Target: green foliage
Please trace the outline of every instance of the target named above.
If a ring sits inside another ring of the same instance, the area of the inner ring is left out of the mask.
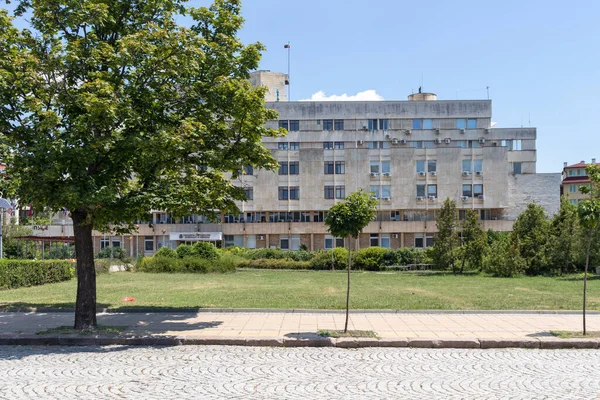
[[[517,243],[515,238],[510,238],[502,237],[501,239],[495,240],[491,247],[489,254],[485,257],[483,265],[484,271],[492,275],[499,277],[512,277],[521,273],[525,270],[526,264],[525,260],[520,255]]]
[[[106,247],[103,249],[98,253],[97,252],[96,258],[101,259],[107,259],[111,258],[123,260],[127,257],[125,252],[123,248],[119,247]]]
[[[244,260],[240,261],[237,265],[238,268],[270,269],[280,270],[284,269],[293,270],[306,270],[311,269],[311,262],[305,261],[297,261],[286,259],[253,259],[251,260]]]
[[[390,251],[386,248],[376,247],[369,247],[362,249],[355,253],[354,260],[354,265],[356,269],[360,269],[370,271],[379,271],[384,264],[384,255]]]
[[[176,250],[168,248],[163,246],[153,255],[156,257],[174,258],[178,258],[178,254]]]
[[[239,247],[231,253],[250,260],[261,259],[290,259],[296,261],[309,261],[318,253],[301,250],[297,251],[290,251],[277,248],[244,249],[242,251]]]
[[[190,257],[194,256],[194,250],[192,246],[193,245],[180,244],[182,245],[177,246],[176,251],[177,254],[179,258]]]
[[[45,259],[75,259],[75,251],[74,246],[68,244],[58,243],[54,243],[46,250]]]
[[[574,273],[577,269],[578,255],[581,249],[579,245],[579,239],[581,236],[581,229],[578,221],[577,206],[570,203],[566,197],[561,197],[559,213],[555,214],[550,224],[550,234],[548,246],[548,261],[554,274]]]
[[[4,259],[0,261],[0,289],[12,289],[20,287],[42,285],[48,283],[53,283],[68,280],[73,277],[73,268],[72,263],[65,261],[26,260],[8,260]]]
[[[156,256],[143,258],[138,265],[139,272],[163,273],[181,273],[185,272],[202,273],[222,273],[235,272],[236,266],[240,259],[232,255],[223,255],[216,259],[206,259],[194,257],[173,258]]]
[[[451,268],[453,272],[456,272],[455,265],[456,254],[455,249],[458,245],[457,225],[458,217],[458,212],[456,208],[456,201],[446,198],[441,208],[437,217],[437,225],[438,231],[432,256],[434,264],[441,269],[447,269]]]
[[[193,250],[193,255],[200,258],[207,259],[215,259],[219,257],[219,253],[216,248],[212,243],[204,242],[197,242],[192,246]]]
[[[462,241],[460,249],[460,253],[462,262],[460,272],[462,273],[466,262],[473,269],[481,270],[484,257],[488,248],[486,234],[483,230],[479,222],[477,212],[473,210],[468,210],[465,220],[462,223]]]
[[[10,259],[32,259],[37,258],[38,254],[36,243],[32,241],[17,240],[16,237],[23,236],[28,236],[32,235],[32,229],[12,223],[3,226],[3,247],[4,257]]]
[[[511,242],[515,242],[518,248],[521,257],[525,260],[526,266],[525,272],[530,275],[536,275],[546,273],[550,270],[547,257],[548,243],[550,235],[550,223],[547,218],[544,210],[541,206],[531,202],[527,207],[518,217],[513,226],[513,230],[511,236]]]
[[[334,237],[349,237],[358,238],[359,233],[376,217],[376,211],[377,201],[371,194],[360,189],[359,191],[353,193],[346,197],[344,201],[336,204],[329,209],[327,216],[325,220],[325,224]]]
[[[315,256],[310,260],[310,268],[316,270],[331,270],[332,266],[332,251],[333,251],[333,261],[335,270],[343,270],[347,268],[348,250],[342,247],[338,247],[334,249],[327,251],[323,251],[317,252]]]

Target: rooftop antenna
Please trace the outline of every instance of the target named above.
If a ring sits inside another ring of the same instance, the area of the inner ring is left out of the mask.
[[[529,111],[528,121],[530,129],[531,127],[531,113]]]
[[[291,82],[290,75],[290,60],[291,46],[289,41],[284,45],[284,49],[287,49],[288,74],[286,75],[288,75],[286,83],[288,87],[288,94],[287,92],[288,97],[288,101],[291,101],[291,87],[290,80]]]
[[[487,98],[488,100],[490,99],[489,88],[491,87],[487,86],[486,85],[487,94]]]

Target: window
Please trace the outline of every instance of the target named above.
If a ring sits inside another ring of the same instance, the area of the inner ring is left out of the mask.
[[[475,119],[468,119],[467,122],[467,129],[476,129],[477,127],[477,120]]]
[[[288,121],[286,120],[279,120],[279,122],[278,127],[281,128],[288,130]]]
[[[343,161],[336,161],[335,164],[335,174],[345,174],[345,162]]]
[[[473,161],[473,171],[476,172],[482,172],[482,161],[484,160],[478,159],[477,159]]]
[[[253,166],[245,166],[243,169],[245,174],[248,175],[253,175]]]
[[[334,186],[325,186],[324,189],[324,198],[327,199],[334,199],[335,194],[335,190]],[[317,222],[316,220],[315,222]]]
[[[575,170],[570,169],[568,175],[570,176],[574,176],[575,174]]]
[[[241,223],[244,221],[244,217],[243,214],[236,215],[234,214],[225,214],[224,217],[224,223]]]
[[[322,124],[323,130],[328,131],[334,130],[333,129],[333,120],[331,119],[324,119]]]
[[[522,149],[522,141],[521,139],[517,139],[512,141],[512,150],[515,151],[521,151]]]
[[[368,148],[371,149],[375,149],[379,148],[384,149],[390,148],[390,142],[386,141],[371,141],[373,142],[368,142]]]
[[[280,240],[280,248],[283,250],[289,250],[289,238],[287,237],[281,237]]]
[[[344,239],[342,238],[334,238],[334,237],[330,235],[326,235],[325,237],[324,248],[327,249],[332,249],[335,243],[335,247],[344,247]]]
[[[427,233],[425,239],[425,243],[426,247],[430,247],[434,246],[434,235],[431,233]]]
[[[145,236],[144,241],[144,247],[145,251],[153,251],[154,249],[154,238],[151,236]]]
[[[373,130],[377,130],[377,119],[369,119],[368,122],[368,130],[373,131]]]
[[[344,199],[345,197],[345,186],[336,186],[335,189],[335,198],[338,199]]]
[[[435,184],[431,185],[427,185],[427,195],[430,196],[437,197],[437,185]]]
[[[458,140],[460,141],[456,141],[456,146],[460,148],[464,148],[468,147],[466,145],[466,141],[462,140]]]
[[[470,184],[463,184],[462,187],[462,196],[468,197],[472,197],[472,188]]]
[[[429,129],[427,130],[433,129],[432,119],[424,119],[423,122],[423,129]]]
[[[332,161],[325,161],[324,164],[324,174],[334,174],[334,162]]]
[[[326,150],[332,150],[333,148],[333,142],[323,142],[323,149]]]
[[[416,172],[418,173],[425,172],[425,160],[417,160],[416,163]]]
[[[368,148],[370,149],[374,149],[378,147],[378,142],[369,141],[368,144]]]
[[[289,142],[289,150],[299,150],[300,144],[299,146],[299,142]]]
[[[379,246],[379,235],[377,234],[370,234],[370,246],[374,247]]]
[[[379,162],[375,161],[371,161],[370,164],[370,173],[373,174],[377,174],[380,172],[379,167],[380,167]]]
[[[288,200],[289,194],[289,188],[287,187],[281,187],[281,185],[278,189],[278,199],[281,200]]]
[[[417,185],[416,187],[417,197],[425,197],[425,185]]]
[[[334,148],[337,149],[344,149],[344,142],[334,142]]]
[[[427,161],[428,165],[428,172],[436,172],[436,160],[429,160]]]
[[[390,235],[388,234],[382,234],[380,240],[380,246],[384,248],[390,248]]]
[[[414,141],[411,143],[413,148],[423,148],[423,141]]]
[[[474,197],[483,196],[483,185],[481,184],[474,184],[473,187],[473,195]]]
[[[578,176],[584,176],[585,174],[585,170],[581,169],[578,169],[577,172],[578,172]]]
[[[459,129],[466,129],[467,125],[467,123],[466,119],[457,119],[456,122],[456,128]]]
[[[278,173],[280,175],[288,175],[288,162],[280,162],[280,165]]]
[[[491,220],[491,210],[487,209],[489,210],[480,210],[480,217],[479,215],[480,220]]]
[[[299,187],[295,186],[296,187],[289,187],[289,199],[292,200],[299,200]]]
[[[299,120],[290,120],[289,123],[289,131],[299,131]]]
[[[370,186],[370,192],[373,193],[375,198],[379,199],[380,197],[380,186],[376,185],[372,185],[374,186]]]
[[[572,193],[576,193],[577,191],[577,185],[573,184],[570,184],[569,187],[569,192]]]
[[[471,172],[471,160],[462,160],[462,172]]]
[[[391,166],[390,165],[390,161],[382,161],[381,166],[381,173],[386,174],[390,174],[391,170],[390,171]]]
[[[382,130],[388,130],[388,127],[389,123],[388,119],[380,119],[379,122],[379,129]]]
[[[414,243],[414,247],[417,248],[424,248],[424,236],[423,234],[415,233]]]
[[[391,185],[382,185],[381,188],[381,194],[382,198],[391,198]]]
[[[513,174],[521,174],[522,172],[522,163],[520,162],[513,162]]]
[[[417,130],[422,129],[423,123],[422,125],[422,120],[418,119],[413,119],[412,122],[412,129],[413,129]]]
[[[340,130],[338,131],[344,130],[344,120],[342,119],[336,119],[334,122],[334,130]]]
[[[478,148],[482,147],[478,140],[469,140],[468,143],[468,147],[471,148]]]
[[[289,175],[299,175],[299,162],[297,161],[293,161],[295,162],[289,162]]]
[[[317,211],[312,215],[314,215],[313,222],[324,222],[325,219],[327,215],[327,212],[325,211]]]
[[[578,202],[578,200],[576,199],[571,199],[570,202],[571,204],[576,205]]]
[[[110,245],[110,239],[103,239],[105,238],[101,239],[100,244],[101,249],[108,248]]]
[[[379,144],[379,148],[385,149],[389,149],[390,147],[390,142],[388,141],[380,141]]]
[[[424,148],[428,148],[430,149],[435,148],[435,145],[433,141],[423,141],[423,146]]]
[[[253,200],[253,188],[251,187],[247,187],[243,189],[245,194],[246,200]]]
[[[278,144],[278,149],[281,150],[288,150],[288,143],[286,142],[282,142]]]

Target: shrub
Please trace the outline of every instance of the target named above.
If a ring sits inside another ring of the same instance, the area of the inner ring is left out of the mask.
[[[189,245],[184,244],[180,245],[176,248],[176,252],[179,258],[190,257],[194,255],[194,251],[192,246],[190,245]]]
[[[175,258],[157,256],[151,257],[144,257],[138,264],[138,270],[142,272],[161,273],[172,273],[185,272],[202,273],[217,272],[221,273],[234,272],[239,259],[238,257],[230,255],[223,255],[216,259],[204,259],[196,257],[185,257],[181,259]]]
[[[106,247],[100,251],[96,256],[96,258],[104,259],[115,258],[120,259],[122,260],[126,258],[126,256],[125,252],[122,248],[118,247]]]
[[[215,259],[219,257],[219,254],[216,248],[213,244],[206,242],[196,242],[192,247],[193,252],[194,256],[199,257],[205,259]]]
[[[485,258],[483,266],[485,272],[500,277],[511,277],[519,274],[523,272],[526,266],[524,259],[520,255],[517,247],[507,239],[502,239],[500,240],[496,240],[492,245],[489,255]]]
[[[282,259],[258,259],[256,260],[244,260],[239,262],[237,266],[240,268],[270,269],[283,269],[300,270],[304,269],[306,270],[311,269],[311,263],[306,261],[298,261]]]
[[[384,264],[383,263],[384,256],[389,250],[384,248],[378,247],[370,247],[359,250],[356,254],[354,260],[354,264],[357,269],[361,269],[371,271],[379,271]]]
[[[177,251],[174,250],[167,247],[161,247],[155,254],[154,256],[172,258],[178,258],[178,256]]]
[[[318,270],[331,270],[331,263],[332,259],[331,250],[327,251],[317,252],[315,256],[311,259],[310,264],[311,269]],[[334,249],[334,270],[343,270],[347,268],[348,251],[345,248],[339,247]]]
[[[65,261],[26,260],[5,260],[0,260],[0,289],[11,289],[20,287],[40,285],[48,283],[52,283],[70,280],[74,275],[74,268],[71,262]]]

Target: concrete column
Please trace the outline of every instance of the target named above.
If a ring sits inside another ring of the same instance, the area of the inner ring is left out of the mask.
[[[405,241],[404,243],[405,236],[404,232],[401,232],[400,235],[400,239],[401,243],[400,247],[402,248],[405,247]]]
[[[270,236],[271,235],[267,234],[265,236],[266,241],[265,248],[270,248]]]
[[[313,251],[314,251],[314,234],[311,233],[310,236],[310,250]]]

